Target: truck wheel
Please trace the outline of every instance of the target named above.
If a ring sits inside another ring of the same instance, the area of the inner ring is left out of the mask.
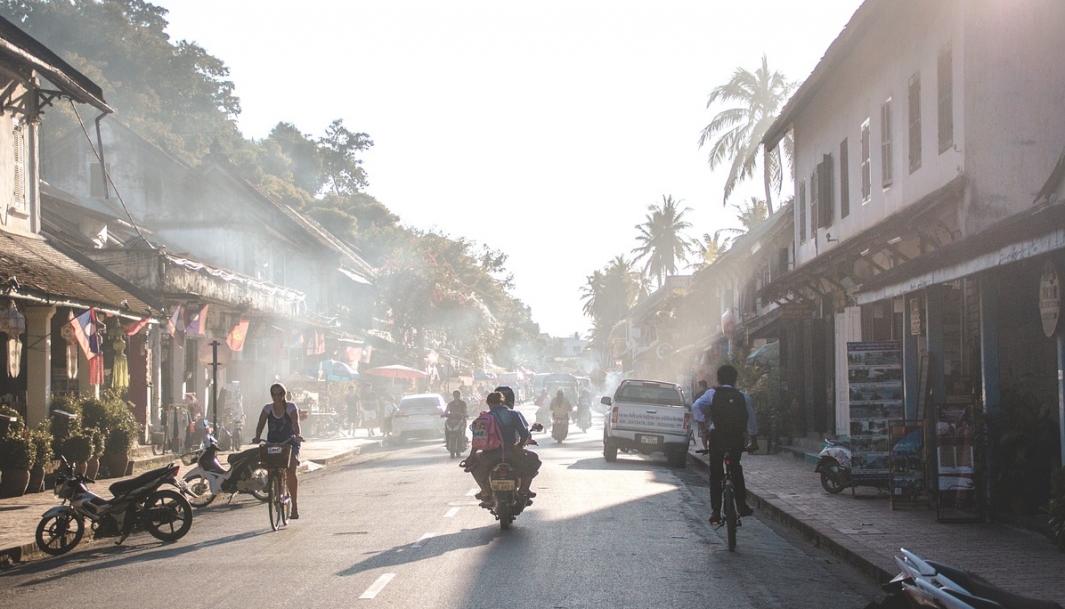
[[[667,453],[667,461],[670,467],[681,468],[686,467],[687,461],[687,451],[683,449],[674,449]]]
[[[617,454],[618,450],[617,446],[612,442],[608,440],[604,440],[604,448],[603,452],[605,460],[608,462],[615,462],[617,458]]]

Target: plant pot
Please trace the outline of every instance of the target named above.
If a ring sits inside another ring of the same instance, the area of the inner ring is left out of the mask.
[[[30,475],[26,493],[36,493],[43,492],[44,490],[45,469],[43,465],[34,465],[30,470]]]
[[[123,477],[126,472],[129,460],[128,455],[118,454],[103,454],[100,459],[100,468],[102,472],[106,470],[106,478],[112,478]]]
[[[6,469],[0,472],[0,498],[18,497],[25,494],[30,478],[30,471],[27,469]]]
[[[79,461],[74,463],[74,471],[76,474],[85,475],[87,471],[87,461]]]
[[[100,466],[100,462],[99,458],[91,458],[86,461],[86,469],[84,474],[87,478],[95,480],[98,475]]]

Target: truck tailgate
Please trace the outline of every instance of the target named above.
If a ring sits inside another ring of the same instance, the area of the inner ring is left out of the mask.
[[[618,416],[615,429],[622,430],[645,431],[678,435],[686,435],[685,418],[686,410],[682,408],[675,408],[666,406],[617,404],[617,411]]]

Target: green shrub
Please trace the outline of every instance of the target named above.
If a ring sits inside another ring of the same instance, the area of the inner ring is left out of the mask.
[[[61,453],[62,444],[68,437],[81,429],[80,417],[81,413],[80,399],[75,394],[67,394],[53,398],[50,407],[50,415],[48,421],[48,429],[53,439],[52,448],[55,453]],[[74,415],[74,419],[57,413],[61,411]]]
[[[49,425],[47,421],[42,421],[31,433],[30,437],[34,450],[34,464],[47,468],[54,459],[54,452],[52,446],[52,436],[48,429]]]
[[[1043,509],[1049,516],[1049,525],[1052,538],[1061,551],[1065,552],[1065,468],[1059,467],[1051,473],[1051,489],[1049,502]]]
[[[99,458],[103,454],[106,447],[106,441],[107,437],[103,431],[96,429],[84,429],[91,439],[91,453],[90,458]]]
[[[58,453],[72,463],[87,461],[91,457],[93,449],[93,444],[92,439],[89,435],[79,431],[70,435],[63,440]]]
[[[15,422],[7,428],[7,435],[20,435],[25,426],[22,418],[16,410],[6,405],[0,405],[0,415],[11,416],[15,417]]]
[[[0,439],[0,470],[11,470],[30,469],[33,464],[34,450],[30,438],[23,435],[8,435]]]

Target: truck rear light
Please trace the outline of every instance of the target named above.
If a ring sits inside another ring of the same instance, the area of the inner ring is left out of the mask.
[[[619,408],[615,405],[611,410],[611,416],[610,420],[612,425],[617,425],[618,421],[619,412]]]
[[[691,429],[691,419],[692,415],[690,412],[686,412],[684,415],[683,429],[687,431]]]

